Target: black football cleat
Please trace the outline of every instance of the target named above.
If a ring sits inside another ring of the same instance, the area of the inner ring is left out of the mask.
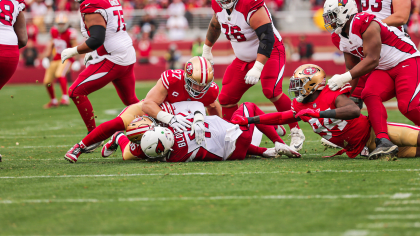
[[[394,144],[389,140],[385,138],[381,138],[381,139],[376,138],[375,141],[376,145],[376,149],[371,152],[369,156],[369,160],[373,160],[377,159],[382,156],[390,155],[391,156],[395,156],[398,152],[398,146]]]

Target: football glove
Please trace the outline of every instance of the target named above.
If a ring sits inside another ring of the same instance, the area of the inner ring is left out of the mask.
[[[205,132],[204,119],[204,115],[200,112],[196,111],[194,116],[194,120],[192,124],[191,129],[190,135],[193,135],[195,132],[195,139],[196,143],[200,145],[204,140],[205,142]]]
[[[304,109],[298,112],[295,116],[295,118],[300,118],[301,120],[301,116],[304,116],[314,118],[320,118],[320,111],[318,110],[316,110],[308,108],[306,109]]]
[[[84,65],[87,66],[87,62],[93,59],[92,55],[90,54],[92,53],[86,53],[84,59]]]
[[[214,65],[213,58],[213,56],[211,52],[212,47],[210,47],[205,44],[203,46],[203,50],[202,57],[206,58],[212,65]]]
[[[335,91],[341,88],[347,83],[352,80],[352,76],[349,71],[345,73],[340,75],[334,75],[332,78],[328,80],[328,84],[329,88],[333,91]]]
[[[173,116],[169,123],[169,127],[170,126],[178,132],[187,131],[187,128],[191,128],[191,122],[187,120],[184,116],[180,115],[176,115],[174,116]]]
[[[232,117],[231,122],[231,123],[241,125],[241,126],[248,125],[248,121],[247,117],[239,116],[240,115]]]
[[[41,63],[44,69],[48,69],[50,65],[50,60],[46,57],[44,58],[43,58]]]
[[[79,71],[81,68],[80,62],[78,61],[74,61],[72,64],[71,69],[74,71]]]
[[[74,56],[79,54],[77,50],[77,45],[76,47],[70,48],[68,48],[62,51],[61,56],[61,60],[63,64],[64,62],[64,61]]]
[[[256,61],[252,69],[250,70],[249,70],[245,77],[245,83],[248,84],[254,85],[257,84],[260,78],[262,70],[263,70],[264,65],[258,61]]]

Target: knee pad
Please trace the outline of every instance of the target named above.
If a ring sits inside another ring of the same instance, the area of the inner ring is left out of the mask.
[[[239,101],[240,100],[232,99],[229,95],[225,94],[219,94],[219,99],[218,97],[220,104],[223,106],[224,105],[237,104]]]

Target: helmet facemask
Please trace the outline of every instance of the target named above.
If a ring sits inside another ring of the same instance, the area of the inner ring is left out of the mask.
[[[323,14],[324,22],[324,26],[328,32],[332,33],[331,34],[335,32],[335,33],[340,34],[345,23],[344,21],[344,24],[340,24],[338,21],[337,15],[336,11],[340,11],[338,10],[340,9],[336,8],[332,11],[327,11],[327,12]]]
[[[231,9],[238,0],[216,0],[216,1],[221,8],[226,9]]]
[[[193,88],[193,85],[199,86],[203,87],[198,82],[193,79],[194,78],[189,77],[187,73],[186,72],[184,76],[185,80],[185,88],[188,93],[192,98],[196,99],[200,99],[206,94],[209,89],[211,85],[211,83],[209,83],[206,85],[204,87],[201,91],[199,91]]]

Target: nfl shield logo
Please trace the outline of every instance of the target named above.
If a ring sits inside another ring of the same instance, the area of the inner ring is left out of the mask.
[[[313,108],[316,108],[317,106],[315,102],[313,105]]]
[[[193,64],[190,62],[188,62],[186,68],[186,73],[190,76],[192,76],[193,72]]]

